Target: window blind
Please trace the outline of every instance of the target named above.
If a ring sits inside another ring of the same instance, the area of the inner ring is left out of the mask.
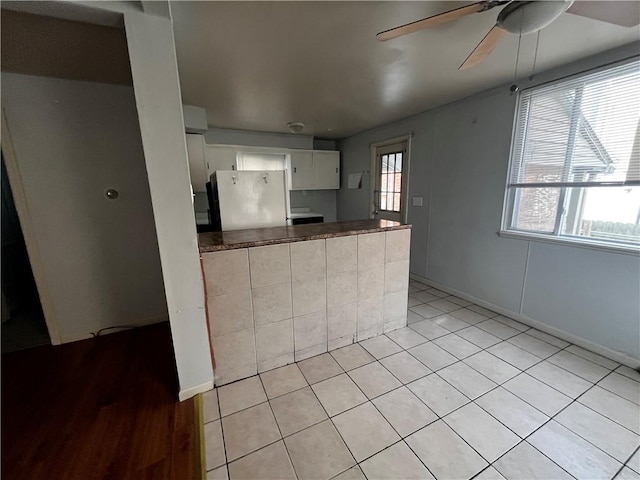
[[[640,185],[640,60],[623,65],[551,84],[525,90],[520,94],[512,156],[512,165],[509,180],[509,187],[560,187]]]

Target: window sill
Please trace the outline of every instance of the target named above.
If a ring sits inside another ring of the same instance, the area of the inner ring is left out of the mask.
[[[626,255],[640,256],[640,247],[621,245],[614,245],[607,243],[589,240],[578,240],[571,238],[549,236],[542,234],[527,233],[523,232],[508,230],[500,230],[497,234],[501,237],[518,239],[523,240],[535,241],[589,249],[613,253],[628,254]]]

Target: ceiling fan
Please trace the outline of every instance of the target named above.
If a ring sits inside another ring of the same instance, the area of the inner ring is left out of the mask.
[[[509,33],[518,34],[533,33],[547,26],[565,12],[627,27],[635,26],[640,23],[640,4],[636,1],[575,1],[570,0],[542,1],[493,0],[478,2],[390,29],[377,34],[376,38],[380,41],[386,41],[424,29],[434,27],[474,13],[482,13],[497,7],[505,6],[497,16],[497,22],[461,65],[460,70],[476,66],[486,59],[504,37]]]

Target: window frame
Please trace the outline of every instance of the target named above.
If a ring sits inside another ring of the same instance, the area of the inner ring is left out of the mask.
[[[519,127],[518,122],[523,106],[521,99],[524,92],[535,90],[571,81],[576,79],[636,62],[640,62],[640,56],[635,55],[629,58],[546,82],[538,83],[518,92],[512,125],[511,141],[500,228],[498,235],[502,237],[585,248],[590,249],[640,256],[640,245],[566,234],[561,234],[562,220],[564,215],[561,207],[564,203],[568,190],[575,188],[587,189],[592,188],[598,188],[598,185],[586,185],[576,182],[568,182],[576,185],[561,184],[563,185],[549,184],[549,188],[556,188],[560,190],[556,212],[556,219],[553,232],[549,232],[526,230],[520,230],[512,226],[517,209],[518,192],[530,188],[535,188],[533,183],[532,187],[512,186],[511,181],[513,171],[516,166],[514,160],[516,149],[525,145],[518,145],[517,131]]]

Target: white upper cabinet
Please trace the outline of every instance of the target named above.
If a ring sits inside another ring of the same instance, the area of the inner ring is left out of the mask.
[[[187,151],[188,155],[190,175],[193,191],[198,192],[206,192],[206,182],[208,181],[208,177],[204,157],[204,145],[203,136],[198,134],[186,134]]]
[[[237,169],[237,152],[236,148],[224,146],[205,145],[204,150],[204,158],[208,177],[216,171],[221,170],[227,171]]]
[[[340,154],[336,151],[313,151],[313,159],[316,179],[315,189],[340,189]]]
[[[313,151],[308,151],[301,150],[297,151],[291,151],[291,190],[303,190],[315,188],[315,172],[313,162]]]
[[[290,152],[291,158],[291,190],[307,190],[336,189],[340,189],[340,161],[339,152],[335,151],[317,151],[293,150]]]

